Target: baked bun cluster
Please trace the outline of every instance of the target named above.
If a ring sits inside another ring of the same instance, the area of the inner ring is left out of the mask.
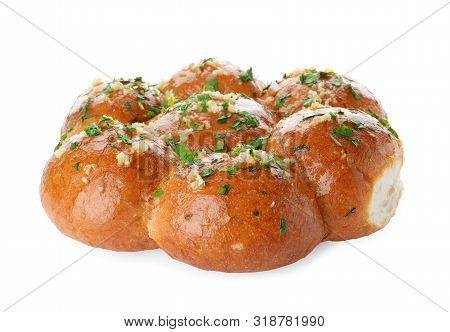
[[[44,171],[41,186],[42,203],[49,217],[64,234],[89,245],[119,251],[133,251],[160,248],[174,258],[203,269],[230,272],[245,272],[269,270],[290,264],[304,257],[323,241],[341,241],[368,235],[384,227],[394,214],[402,191],[400,172],[403,161],[402,143],[388,121],[380,102],[362,85],[330,70],[303,69],[284,76],[282,80],[265,86],[253,76],[252,68],[243,70],[229,63],[210,58],[184,68],[169,79],[157,85],[148,84],[139,77],[129,80],[117,79],[107,83],[95,81],[85,94],[79,96],[63,123],[60,139]]]

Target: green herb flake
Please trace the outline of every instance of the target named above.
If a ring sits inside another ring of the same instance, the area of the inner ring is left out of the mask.
[[[275,107],[277,109],[281,108],[281,107],[289,104],[288,100],[287,99],[291,97],[291,94],[285,94],[287,95],[282,95],[276,100]]]
[[[102,130],[95,124],[94,123],[84,128],[84,130],[88,136],[92,137],[93,136],[97,136],[101,134],[102,134]]]
[[[78,147],[79,145],[79,143],[77,142],[73,142],[72,144],[71,142],[70,149],[72,150]]]
[[[113,90],[108,82],[107,86],[103,89],[104,94],[108,94],[114,91],[114,88]]]
[[[189,126],[195,131],[199,131],[204,129],[204,125],[202,124],[198,124],[194,123]]]
[[[250,68],[240,75],[239,78],[242,82],[248,82],[252,80],[253,80],[253,76],[252,67],[250,67]]]
[[[229,106],[229,102],[227,101],[223,102],[221,105],[223,110],[228,110]]]
[[[185,163],[193,163],[196,156],[196,153],[193,152],[188,150],[184,142],[179,142],[177,143],[169,144],[174,150],[174,151],[180,160],[181,161]]]
[[[332,120],[335,121],[337,120],[337,115],[333,112],[331,112],[329,113]]]
[[[220,139],[216,141],[214,149],[214,152],[226,152],[225,143],[223,139]]]
[[[217,118],[217,122],[221,124],[222,124],[226,123],[228,118],[232,116],[229,114],[223,113]]]
[[[231,188],[229,184],[227,183],[222,184],[219,188],[219,193],[222,195],[227,195]]]
[[[354,88],[352,84],[347,84],[347,86],[350,90],[355,100],[357,101],[361,100],[361,98],[359,94],[359,93],[356,88]]]
[[[336,145],[342,147],[342,144],[332,135],[330,135],[330,137]]]
[[[254,139],[250,139],[248,143],[248,144],[251,148],[256,150],[260,150],[266,145],[267,141],[267,137],[262,137],[260,136]]]
[[[205,84],[203,90],[208,91],[216,91],[217,89],[217,80],[211,77],[210,77],[206,79]]]
[[[293,147],[291,150],[292,153],[295,153],[302,150],[305,151],[310,151],[310,147],[304,144],[300,144],[300,145]]]
[[[81,109],[82,121],[86,120],[89,116],[87,114],[88,106],[90,102],[90,96],[82,105]]]
[[[162,196],[164,192],[162,188],[160,187],[158,188],[152,193],[152,197],[157,198],[157,197],[161,197]]]
[[[127,100],[124,104],[126,109],[131,110],[132,106],[129,100]]]
[[[311,105],[314,100],[314,98],[304,98],[301,103],[303,107],[304,106],[307,107]]]
[[[117,135],[120,140],[125,143],[129,145],[133,143],[132,142],[130,138],[125,134],[118,132],[117,131]]]
[[[199,94],[198,93],[197,98],[200,102],[199,112],[200,111],[205,111],[207,108],[207,102],[212,99],[211,98],[208,94]]]
[[[72,166],[74,170],[78,171],[80,163],[81,162],[78,162],[76,163]]]
[[[287,226],[287,222],[286,219],[282,218],[280,219],[279,228],[279,232],[280,234],[284,234],[286,231]]]
[[[241,131],[246,130],[249,128],[253,128],[258,127],[259,123],[258,119],[250,115],[246,112],[242,112],[238,113],[242,116],[236,119],[232,122],[231,127],[238,131]]]
[[[203,179],[204,178],[211,176],[214,172],[215,171],[211,168],[209,168],[204,170],[203,170],[200,175]]]
[[[310,70],[306,70],[299,78],[300,82],[303,84],[311,86],[317,83],[320,77],[320,73],[318,72],[314,69],[308,69]]]

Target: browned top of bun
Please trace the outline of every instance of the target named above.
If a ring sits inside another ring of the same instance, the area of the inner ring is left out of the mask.
[[[41,183],[41,197],[43,205],[52,220],[62,232],[90,245],[117,250],[126,250],[130,251],[155,248],[156,244],[147,236],[146,223],[142,218],[146,206],[152,199],[152,194],[157,188],[162,178],[168,171],[170,154],[164,147],[164,143],[158,138],[142,132],[138,134],[136,129],[141,130],[139,126],[126,128],[108,117],[102,117],[99,125],[93,123],[83,131],[63,140],[46,166]]]
[[[397,161],[401,162],[403,154],[402,146],[396,132],[390,127],[385,119],[371,116],[363,112],[338,108],[327,108],[314,111],[302,111],[294,114],[278,123],[268,143],[267,149],[276,153],[283,158],[291,158],[296,162],[290,163],[291,172],[304,175],[307,182],[316,194],[324,221],[328,223],[333,234],[328,238],[338,240],[366,235],[379,228],[372,224],[368,211],[368,207],[372,194],[374,183],[385,169]]]
[[[155,118],[149,125],[162,136],[175,142],[181,141],[185,142],[188,148],[193,151],[202,150],[209,152],[229,152],[238,144],[262,144],[274,124],[271,113],[255,101],[239,94],[222,94],[218,92],[205,91],[201,94],[196,94],[185,100],[177,103]]]
[[[284,77],[281,81],[272,83],[265,91],[261,98],[268,107],[274,110],[277,115],[282,118],[305,108],[309,108],[316,109],[325,106],[343,107],[349,109],[357,109],[367,113],[373,112],[385,118],[386,114],[380,103],[370,91],[365,87],[357,82],[343,76],[337,74],[330,70],[322,71],[318,71],[315,69],[300,69]]]
[[[171,77],[168,82],[162,82],[159,87],[164,92],[171,91],[178,99],[185,99],[194,94],[202,92],[204,90],[216,90],[225,93],[241,93],[251,97],[260,97],[262,84],[253,77],[252,67],[245,71],[234,65],[228,62],[220,61],[214,58],[207,58],[198,63],[192,64],[182,69]]]
[[[289,264],[305,256],[324,238],[325,232],[313,194],[303,183],[301,178],[291,177],[281,166],[284,162],[261,151],[246,151],[234,158],[221,154],[213,154],[201,162],[201,166],[193,165],[191,169],[175,172],[162,185],[164,193],[154,204],[149,224],[149,234],[166,251],[173,257],[201,268],[232,272],[258,271],[270,269]],[[198,182],[198,176],[203,177],[203,182]]]
[[[161,108],[161,103],[163,99],[160,92],[154,87],[145,82],[139,77],[132,80],[126,80],[118,79],[108,83],[104,83],[98,80],[93,82],[89,90],[85,93],[79,96],[66,117],[61,130],[61,134],[68,133],[69,136],[79,132],[86,126],[92,123],[96,123],[103,115],[110,116],[116,120],[123,123],[142,122],[151,118],[160,112]]]

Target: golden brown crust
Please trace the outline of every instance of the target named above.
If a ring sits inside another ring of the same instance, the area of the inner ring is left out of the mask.
[[[139,77],[132,80],[115,80],[109,83],[104,83],[100,81],[94,81],[90,89],[85,93],[78,97],[65,119],[61,131],[62,135],[67,133],[70,136],[79,132],[92,123],[96,123],[104,115],[109,116],[122,123],[141,122],[148,120],[160,112],[161,106],[163,99],[159,91],[153,86],[146,83]]]
[[[152,198],[152,194],[157,188],[162,177],[168,172],[169,164],[162,141],[150,136],[140,140],[138,135],[132,130],[125,130],[121,124],[103,122],[103,128],[97,127],[102,132],[95,136],[88,136],[84,131],[64,140],[46,166],[41,183],[41,197],[42,203],[49,217],[64,234],[92,246],[121,251],[132,251],[157,248],[157,244],[148,237],[145,220],[141,219]],[[134,144],[126,144],[123,140],[128,140]],[[135,152],[136,147],[140,152]]]
[[[376,119],[362,112],[336,108],[329,108],[315,111],[301,111],[278,123],[272,136],[269,140],[267,149],[285,158],[292,158],[295,162],[291,163],[291,171],[297,174],[303,174],[310,187],[314,190],[324,221],[328,226],[330,233],[326,239],[330,240],[343,240],[365,236],[381,228],[384,224],[379,225],[371,221],[370,206],[375,181],[379,178],[384,170],[403,158],[403,152],[401,143],[395,136],[395,131],[391,132]]]
[[[234,65],[228,62],[223,62],[213,58],[209,58],[201,61],[200,63],[192,64],[182,69],[171,77],[169,81],[163,82],[159,86],[162,92],[171,92],[179,99],[183,100],[194,94],[199,93],[205,90],[205,85],[208,79],[213,79],[210,82],[211,86],[215,86],[214,90],[224,93],[241,93],[253,98],[260,96],[262,83],[253,77],[252,68],[245,71]]]
[[[195,188],[189,182],[190,177],[184,178],[174,172],[162,186],[164,193],[159,200],[155,202],[149,224],[149,234],[166,252],[174,258],[204,269],[231,272],[243,272],[267,270],[290,264],[307,255],[325,237],[325,230],[313,195],[300,178],[281,178],[272,174],[277,172],[263,167],[259,168],[241,163],[233,176],[226,171],[236,166],[233,162],[227,161],[223,164],[215,164],[213,174],[204,178],[206,185]],[[211,163],[203,167],[211,167]]]
[[[357,109],[370,114],[373,112],[384,118],[388,118],[380,103],[372,93],[367,88],[355,81],[330,71],[318,71],[314,69],[307,69],[305,70],[298,70],[294,72],[280,81],[272,83],[264,92],[261,99],[266,106],[274,110],[275,114],[280,118],[286,117],[291,114],[306,108],[310,108],[314,109],[322,106],[340,107],[350,109]]]
[[[229,152],[239,144],[258,144],[265,140],[274,124],[271,113],[255,101],[237,94],[230,94],[224,95],[218,92],[210,92],[206,91],[201,94],[197,94],[168,108],[166,112],[156,117],[149,125],[161,135],[176,142],[183,141],[191,151],[202,150],[208,152]]]

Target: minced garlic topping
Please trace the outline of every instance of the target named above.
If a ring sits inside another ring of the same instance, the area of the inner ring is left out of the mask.
[[[119,166],[123,166],[121,165],[128,167],[130,166],[131,160],[130,156],[129,156],[123,152],[119,152],[116,156],[116,159]]]

